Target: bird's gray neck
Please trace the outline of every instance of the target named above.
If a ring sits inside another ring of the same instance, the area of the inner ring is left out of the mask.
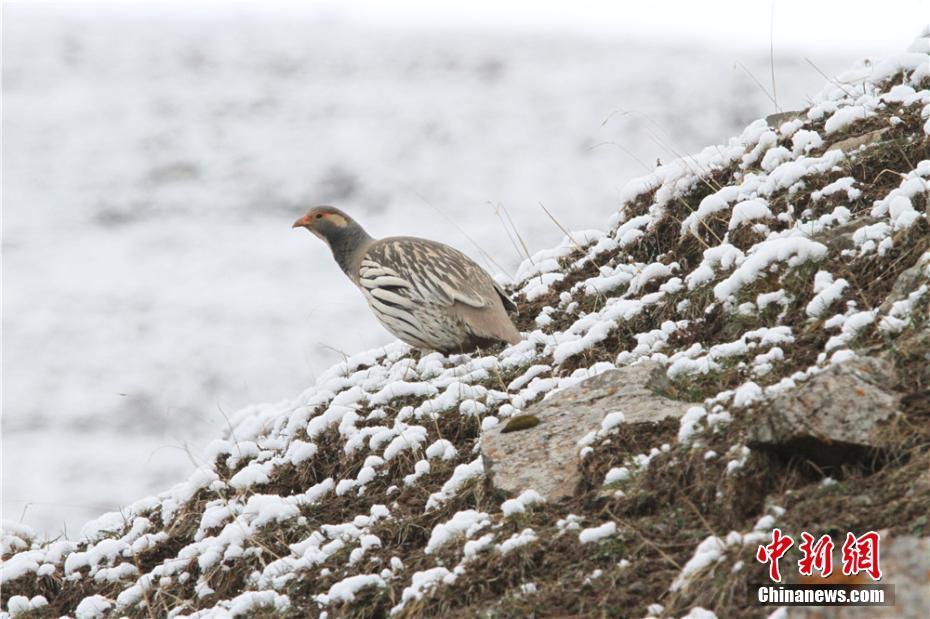
[[[330,235],[327,239],[335,260],[341,269],[351,278],[355,279],[358,273],[353,273],[353,268],[357,266],[358,257],[364,252],[373,240],[361,226],[355,225],[346,228]]]

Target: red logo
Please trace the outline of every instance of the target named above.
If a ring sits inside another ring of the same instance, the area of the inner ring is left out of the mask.
[[[779,528],[774,528],[772,534],[772,542],[765,546],[760,545],[757,550],[756,559],[761,563],[769,563],[769,573],[771,581],[780,582],[781,578],[778,561],[793,545],[794,543],[790,536],[783,536]]]
[[[848,532],[842,548],[842,572],[844,576],[855,576],[863,571],[877,582],[882,576],[880,565],[880,535],[874,531],[870,531],[860,536]],[[801,534],[802,541],[798,547],[802,554],[798,564],[799,574],[803,577],[810,577],[816,569],[822,578],[828,578],[833,571],[833,553],[835,545],[829,535],[823,535],[818,539],[806,531]],[[788,535],[783,535],[780,529],[774,528],[770,544],[757,546],[756,560],[769,566],[769,576],[772,581],[781,583],[781,574],[778,562],[794,544],[794,540]]]
[[[864,571],[874,580],[880,580],[882,576],[879,557],[880,535],[874,531],[870,531],[858,537],[851,532],[847,533],[842,549],[843,574],[849,576]]]
[[[812,576],[813,569],[817,569],[822,577],[827,577],[833,572],[832,555],[835,546],[829,535],[823,535],[814,543],[814,536],[804,531],[801,535],[803,540],[799,546],[803,556],[798,563],[800,574],[804,576]]]

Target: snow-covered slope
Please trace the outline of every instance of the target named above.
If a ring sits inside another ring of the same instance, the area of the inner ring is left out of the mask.
[[[637,615],[679,615],[702,604],[725,616],[761,614],[743,592],[759,575],[750,560],[753,542],[773,526],[914,529],[930,505],[930,485],[844,511],[845,500],[881,487],[889,492],[928,469],[927,429],[915,426],[899,435],[898,458],[880,468],[848,465],[826,476],[747,445],[747,411],[764,412],[767,402],[836,363],[862,355],[888,355],[900,373],[893,389],[912,405],[930,377],[914,360],[927,353],[930,154],[930,57],[916,51],[855,69],[824,89],[809,109],[769,122],[758,120],[729,142],[658,167],[622,189],[622,205],[605,230],[577,232],[521,265],[513,291],[520,308],[521,344],[471,355],[419,354],[398,343],[347,358],[294,400],[243,409],[232,418],[229,434],[209,447],[211,464],[197,471],[187,482],[90,523],[76,540],[40,541],[25,526],[4,527],[2,580],[5,611],[54,615],[333,616],[446,616],[494,609],[505,617],[530,613],[593,614],[624,607]],[[508,498],[487,483],[479,448],[481,433],[559,389],[644,357],[665,365],[674,397],[698,404],[678,423],[635,435],[613,426],[589,445],[584,461],[588,479],[571,499],[547,504],[532,492]],[[925,413],[919,404],[903,407],[909,419]],[[895,284],[904,272],[916,273],[905,290]],[[813,507],[814,501],[842,512],[829,514]],[[818,498],[826,484],[835,495]]]
[[[2,510],[48,536],[77,532],[88,519],[184,480],[202,458],[201,448],[226,428],[225,415],[251,403],[296,394],[344,355],[390,342],[390,336],[372,317],[363,299],[315,241],[290,229],[290,222],[312,205],[330,203],[348,211],[376,235],[412,234],[452,244],[491,269],[512,273],[522,259],[494,211],[503,204],[532,252],[555,245],[563,235],[538,206],[542,201],[567,229],[599,227],[616,208],[618,183],[641,172],[640,163],[696,150],[738,130],[772,105],[750,76],[769,73],[769,52],[702,49],[680,42],[609,37],[376,28],[339,20],[241,15],[235,3],[175,3],[175,10],[147,18],[147,11],[54,3],[13,2],[3,4],[3,425]],[[821,77],[797,55],[787,50],[776,57],[779,102],[796,107],[821,86]],[[817,67],[833,75],[871,46],[816,55]],[[491,264],[468,236],[493,258]]]

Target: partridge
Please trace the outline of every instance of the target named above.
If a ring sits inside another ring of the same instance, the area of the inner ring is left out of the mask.
[[[305,228],[327,243],[337,264],[361,291],[376,317],[389,332],[415,348],[434,350],[447,354],[467,352],[501,341],[512,344],[520,342],[520,334],[507,313],[517,308],[491,276],[462,252],[441,243],[414,237],[392,237],[376,240],[346,213],[333,207],[323,206],[314,208],[293,224],[293,228]]]

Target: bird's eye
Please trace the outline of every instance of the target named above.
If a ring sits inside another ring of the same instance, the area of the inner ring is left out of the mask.
[[[316,220],[317,219],[321,219],[323,216],[324,215],[319,213],[315,215]]]

